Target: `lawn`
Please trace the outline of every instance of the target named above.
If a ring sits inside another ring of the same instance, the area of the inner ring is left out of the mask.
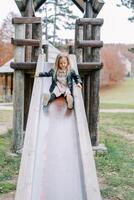
[[[100,183],[101,192],[104,200],[134,200],[134,189],[133,191],[134,185],[134,122],[133,124],[134,115],[133,113],[129,114],[117,113],[119,114],[111,113],[100,113],[100,142],[105,144],[108,149],[108,152],[104,154],[97,153],[95,157],[97,167],[97,171]],[[10,130],[6,135],[0,136],[0,194],[7,193],[15,190],[16,184],[14,180],[18,174],[20,160],[19,156],[11,153],[10,148],[11,150],[12,133]]]
[[[12,135],[12,130],[7,128],[10,127],[12,123],[12,111],[6,110],[0,110],[0,196],[1,198],[1,194],[11,192],[9,191],[14,191],[16,188],[16,178],[18,173],[20,160],[20,156],[11,153]],[[6,127],[3,132],[3,126]],[[7,130],[7,132],[5,135],[5,130]]]
[[[101,108],[120,108],[125,109],[123,108],[130,109],[134,109],[134,91],[133,93],[134,87],[134,79],[130,79],[126,78],[122,83],[115,87],[107,89],[108,90],[102,90],[100,93],[100,100],[101,104],[100,105]]]
[[[134,137],[134,113],[100,113],[100,143],[104,143],[109,151],[104,154],[97,153],[95,157],[97,169],[100,185],[102,195],[105,200],[134,200]],[[20,156],[11,153],[12,133],[9,129],[8,133],[0,136],[0,194],[7,193],[15,190],[16,186],[16,182],[15,181],[18,174],[20,160]],[[134,94],[133,90],[134,86],[134,79],[126,79],[124,83],[119,86],[106,91],[101,92],[101,107],[108,108],[134,108]],[[12,120],[12,111],[0,111],[0,123],[7,123]]]
[[[15,190],[16,186],[15,180],[17,175],[18,175],[19,166],[20,160],[20,156],[11,153],[12,136],[12,132],[10,129],[7,134],[1,135],[0,136],[0,194],[7,193],[11,191]]]
[[[0,110],[0,123],[7,123],[5,124],[10,123],[12,122],[12,118],[13,112],[9,110]]]
[[[108,149],[108,152],[104,154],[97,154],[95,158],[96,159],[97,171],[99,178],[102,196],[103,196],[104,200],[134,200],[134,124],[133,122],[134,118],[134,114],[125,114],[101,113],[100,118],[100,142],[104,143]]]

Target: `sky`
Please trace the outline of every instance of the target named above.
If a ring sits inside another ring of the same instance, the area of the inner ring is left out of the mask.
[[[98,18],[102,18],[104,19],[104,23],[101,29],[101,40],[105,42],[103,43],[134,43],[134,23],[129,22],[128,19],[132,14],[130,9],[128,9],[125,7],[118,7],[115,5],[121,1],[119,0],[104,0],[105,2],[105,4],[101,10],[98,16]],[[19,13],[19,12],[14,0],[0,0],[1,5],[0,6],[0,25],[5,17],[6,19],[7,14],[12,11],[15,13]],[[62,33],[61,32],[61,37],[63,38],[67,37],[71,37],[70,38],[74,36],[74,33],[72,32],[67,32],[62,35]],[[83,14],[78,10],[76,6],[74,6],[75,14],[76,14],[80,17],[82,17]]]

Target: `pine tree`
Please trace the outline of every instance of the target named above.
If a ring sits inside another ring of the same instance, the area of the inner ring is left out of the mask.
[[[122,5],[128,7],[126,8],[132,9],[132,12],[134,12],[134,0],[120,0]],[[134,16],[133,16],[129,18],[128,19],[132,22],[134,22]],[[118,6],[120,6],[119,4]]]
[[[10,42],[12,37],[13,37],[14,33],[14,26],[12,24],[12,18],[17,16],[16,15],[16,14],[12,12],[11,11],[3,21],[2,25],[1,26],[0,36],[2,41],[9,42]]]
[[[122,5],[128,7],[126,8],[132,9],[132,14],[134,11],[134,0],[121,0]],[[130,20],[132,22],[134,22],[134,16],[131,17],[127,19]],[[128,51],[132,52],[133,54],[134,52],[134,48],[129,48]],[[120,6],[119,4],[118,6]]]
[[[75,25],[75,19],[78,17],[74,15],[71,9],[71,7],[73,4],[71,0],[49,0],[51,1],[47,1],[39,10],[40,13],[45,15],[43,18],[43,34],[46,35],[46,39],[47,39],[53,43],[55,45],[58,38],[57,31],[60,30],[65,29],[70,30],[74,29]]]

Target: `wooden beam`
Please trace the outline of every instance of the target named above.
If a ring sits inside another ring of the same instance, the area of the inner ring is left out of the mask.
[[[92,3],[92,4],[93,9],[94,13],[95,18],[100,11],[104,4],[104,1],[102,0],[93,0]]]
[[[42,5],[43,4],[47,1],[45,0],[34,0],[33,4],[34,4],[35,11],[37,11]]]
[[[72,0],[77,7],[83,12],[84,12],[84,1],[82,0]],[[33,4],[34,3],[35,12],[36,11],[43,5],[41,4],[43,4],[47,1],[45,0],[34,0]]]
[[[79,18],[81,19],[77,19],[76,22],[77,25],[96,25],[101,26],[103,24],[104,20],[103,19],[95,18]]]
[[[12,19],[12,24],[34,24],[32,23],[36,24],[41,23],[41,17],[16,17]]]
[[[16,3],[20,11],[25,11],[26,4],[26,0],[15,0]]]
[[[100,70],[102,68],[103,64],[100,62],[87,62],[83,63],[78,63],[78,66],[79,70],[83,71],[87,71]]]
[[[78,41],[80,42],[76,43],[77,48],[88,47],[92,47],[93,48],[98,47],[99,48],[103,46],[103,42],[98,40],[84,40],[82,41]]]
[[[82,0],[72,0],[77,7],[83,12],[84,12],[84,1]]]
[[[14,63],[16,62],[11,62],[10,65],[11,68],[18,70],[27,70],[36,69],[36,64],[38,63],[34,62],[27,62],[29,63],[25,62],[20,62]]]
[[[12,38],[11,41],[12,44],[18,46],[38,46],[36,47],[40,46],[40,40],[30,39],[16,39]]]

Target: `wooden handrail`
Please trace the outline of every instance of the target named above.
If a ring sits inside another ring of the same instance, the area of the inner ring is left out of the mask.
[[[80,153],[80,155],[82,166],[81,165],[82,169],[84,178],[84,181],[85,199],[90,200],[101,200],[101,198],[98,181],[97,178],[96,169],[93,154],[88,127],[85,110],[84,108],[84,104],[81,91],[78,87],[74,86],[73,91],[74,89],[74,101],[76,121],[77,125],[78,133],[78,141]],[[77,72],[77,64],[75,55],[70,55],[71,65]]]
[[[28,70],[35,69],[37,64],[36,62],[11,62],[10,65],[11,68],[18,70]]]
[[[13,45],[20,46],[34,46],[39,47],[40,45],[40,40],[30,39],[17,39],[11,38],[11,42]]]
[[[12,19],[12,24],[34,24],[32,23],[36,24],[41,23],[41,17],[16,17]]]
[[[94,47],[99,48],[103,46],[103,42],[102,41],[94,40],[84,40],[82,41],[77,41],[76,44],[77,49],[78,48],[87,47],[91,47],[96,48]]]
[[[102,69],[103,65],[103,63],[101,62],[85,62],[81,63],[78,63],[78,69],[82,71],[89,71],[98,70]]]
[[[76,22],[77,25],[90,25],[88,24],[92,25],[101,26],[103,24],[104,20],[103,19],[95,18],[79,18],[81,19],[77,19]]]

